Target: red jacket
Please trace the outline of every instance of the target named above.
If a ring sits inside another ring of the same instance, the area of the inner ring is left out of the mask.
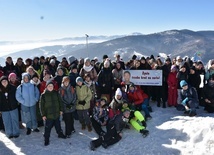
[[[130,91],[127,93],[129,101],[132,103],[136,104],[134,105],[139,105],[143,103],[146,98],[148,98],[148,95],[145,93],[144,92],[140,87],[135,87],[135,88],[134,92],[130,92]]]
[[[40,84],[40,94],[42,94],[46,87],[46,81],[42,81]],[[59,88],[57,82],[54,80],[52,80],[52,81],[54,85],[54,90],[57,91],[58,91]]]
[[[177,89],[178,79],[176,78],[177,72],[170,72],[168,76],[167,83],[168,83],[168,87],[170,88],[175,87],[173,88]]]

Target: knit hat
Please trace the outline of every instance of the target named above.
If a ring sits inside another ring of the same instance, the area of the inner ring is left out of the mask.
[[[171,62],[171,59],[168,57],[164,60],[167,61]]]
[[[104,96],[102,97],[101,97],[100,101],[104,101],[107,102],[107,98]]]
[[[26,75],[30,81],[30,75],[29,74],[25,72],[26,73],[22,73],[22,78],[23,80]]]
[[[123,96],[122,95],[122,93],[120,88],[117,88],[116,93],[115,91],[115,95]]]
[[[51,59],[50,62],[50,64],[55,64],[55,60],[53,59]]]
[[[186,81],[184,80],[183,79],[180,83],[180,86],[183,87],[187,85],[188,85]]]
[[[76,62],[76,58],[73,56],[69,56],[68,59],[70,64],[72,64],[75,60]]]
[[[36,72],[32,77],[32,79],[35,77],[39,78],[38,74]]]
[[[16,80],[17,76],[15,73],[10,73],[8,77],[8,79],[11,79],[13,76]]]
[[[8,82],[8,78],[6,76],[2,76],[0,79],[0,82],[4,81],[2,80],[7,80]]]
[[[66,82],[66,81],[70,82],[70,78],[68,76],[64,76],[62,80],[62,83]]]
[[[109,58],[108,57],[108,55],[103,55],[103,59]]]
[[[77,77],[76,80],[76,84],[78,82],[82,82],[83,83],[84,82],[82,78],[83,77]]]
[[[171,70],[175,70],[173,69],[177,70],[177,66],[176,65],[172,65],[171,68]]]
[[[70,70],[77,69],[77,65],[76,64],[72,64],[70,67]]]
[[[46,83],[46,88],[49,84],[53,84],[54,85],[53,81],[52,80],[48,80]]]
[[[88,57],[84,59],[84,63],[86,63],[88,60],[90,63],[90,59]]]

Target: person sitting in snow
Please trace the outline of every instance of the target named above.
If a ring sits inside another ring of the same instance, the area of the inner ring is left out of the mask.
[[[94,108],[93,109],[93,113],[91,119],[92,125],[95,130],[95,131],[98,135],[102,135],[106,133],[105,132],[102,128],[102,126],[106,126],[108,122],[109,117],[108,116],[108,111],[107,98],[105,97],[101,98],[100,100],[96,100],[96,103]]]
[[[122,93],[120,88],[117,88],[116,93],[115,91],[115,95],[113,99],[109,105],[110,109],[109,107],[109,118],[113,118],[115,115],[120,113],[122,108],[123,101],[124,101],[122,97]]]
[[[136,110],[131,110],[131,105],[128,105],[130,104],[124,101],[123,105],[122,106],[122,110],[120,111],[124,112],[126,110],[130,110],[130,113],[129,122],[134,128],[135,129],[142,134],[143,137],[146,137],[149,133],[148,129],[147,131],[146,129],[147,125],[144,117],[140,111]]]
[[[196,114],[196,107],[198,104],[198,99],[197,92],[194,87],[192,87],[189,85],[188,84],[185,80],[182,80],[180,83],[180,85],[182,89],[180,93],[181,99],[181,104],[185,107],[185,111],[184,113],[189,115],[190,116],[195,116]]]
[[[137,110],[141,110],[142,109],[144,111],[145,115],[145,119],[148,120],[152,118],[149,111],[148,106],[149,102],[148,95],[145,93],[143,91],[140,87],[136,87],[133,83],[131,84],[130,84],[128,93],[126,94],[128,94],[128,98],[130,102],[131,102],[133,107]]]
[[[122,137],[122,131],[125,127],[127,124],[129,120],[130,112],[129,110],[125,110],[124,112],[117,115],[109,121],[108,125],[107,126],[106,125],[107,131],[105,135],[101,136],[97,139],[90,142],[90,149],[94,151],[97,147],[101,146],[102,145],[106,150],[108,147],[108,146],[112,145],[120,141]]]

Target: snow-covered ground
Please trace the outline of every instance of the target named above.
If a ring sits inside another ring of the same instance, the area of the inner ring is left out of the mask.
[[[29,136],[25,135],[26,130],[21,130],[21,136],[16,139],[10,139],[6,138],[3,132],[0,132],[0,155],[21,154],[52,155],[52,154],[61,155],[69,154],[74,155],[90,154],[91,155],[109,154],[128,155],[132,154],[135,155],[176,155],[180,154],[185,155],[214,155],[214,121],[213,114],[209,114],[204,111],[202,106],[197,112],[199,114],[195,117],[184,116],[182,112],[178,111],[174,108],[167,108],[165,109],[156,107],[155,103],[151,103],[153,108],[152,119],[147,122],[148,126],[147,128],[151,133],[144,139],[135,129],[125,129],[124,131],[122,140],[116,144],[106,149],[102,148],[102,146],[94,151],[89,150],[89,142],[98,136],[93,132],[83,131],[80,129],[80,125],[78,121],[75,121],[76,134],[75,132],[70,139],[58,139],[54,127],[52,130],[50,141],[50,145],[45,147],[43,141],[43,135],[42,137],[43,128],[40,128],[41,132],[37,133],[33,133]],[[64,127],[64,123],[62,123],[63,129]]]

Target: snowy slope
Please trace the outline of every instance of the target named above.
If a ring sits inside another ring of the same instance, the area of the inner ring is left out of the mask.
[[[26,154],[49,155],[55,154],[60,155],[65,155],[69,154],[76,155],[88,154],[92,155],[109,154],[127,155],[131,154],[138,155],[180,155],[178,154],[187,155],[191,154],[204,155],[210,155],[214,154],[214,121],[213,114],[209,114],[203,111],[202,106],[198,111],[198,117],[193,117],[183,116],[182,113],[173,108],[167,108],[165,109],[156,107],[155,103],[151,103],[154,111],[152,114],[153,119],[148,121],[148,129],[150,133],[149,137],[144,138],[133,129],[127,130],[129,129],[124,130],[123,137],[120,142],[106,149],[101,147],[92,152],[89,148],[89,142],[98,136],[93,132],[89,133],[88,131],[81,131],[79,122],[75,121],[76,134],[75,132],[70,139],[62,140],[64,139],[58,139],[53,127],[50,140],[50,145],[46,147],[43,144],[43,138],[42,133],[33,133],[29,136],[25,135],[25,130],[21,130],[21,136],[16,139],[7,139],[4,134],[0,131],[0,154],[10,155],[11,154]],[[63,129],[64,127],[64,123],[62,123]],[[44,129],[40,128],[42,132]]]

